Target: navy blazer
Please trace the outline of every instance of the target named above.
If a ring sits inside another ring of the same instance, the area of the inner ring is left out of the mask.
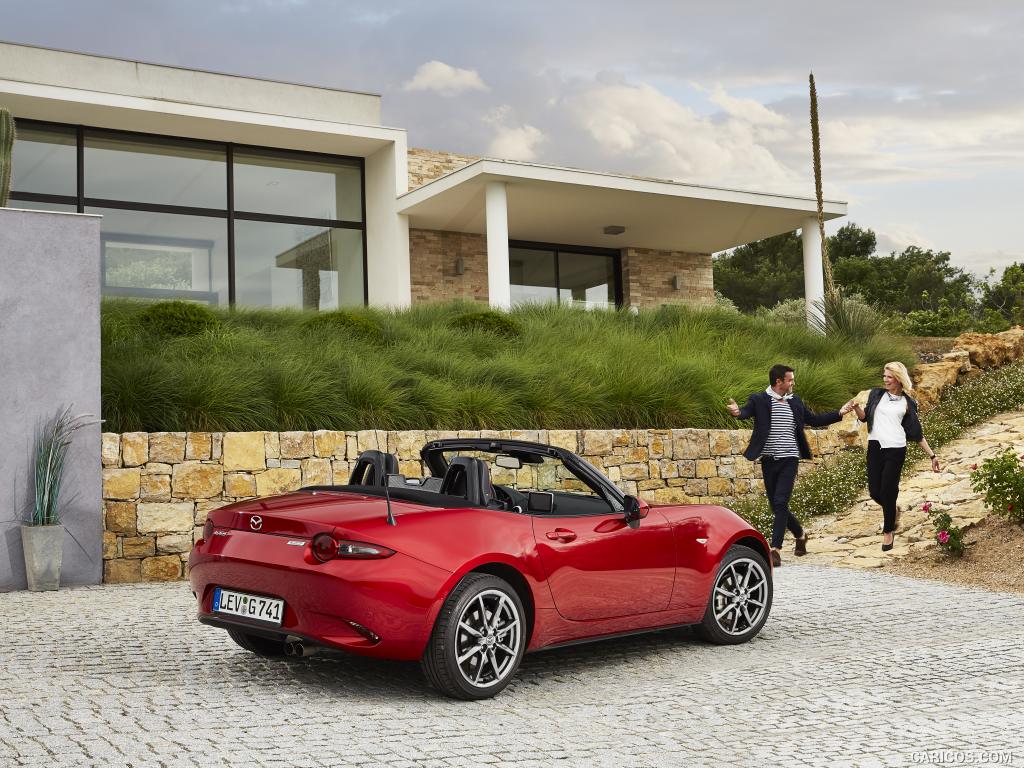
[[[746,458],[753,461],[760,457],[770,434],[771,422],[771,407],[772,397],[764,391],[751,395],[740,410],[739,419],[754,418],[754,426],[750,442],[743,454]],[[792,410],[796,428],[796,436],[800,457],[809,460],[812,456],[804,431],[805,426],[823,427],[843,419],[838,410],[819,414],[811,412],[797,395],[793,395],[788,401]]]

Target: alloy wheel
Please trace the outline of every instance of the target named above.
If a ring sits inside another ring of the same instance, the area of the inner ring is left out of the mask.
[[[714,590],[713,607],[715,620],[719,628],[728,635],[735,636],[743,635],[758,625],[768,605],[768,579],[761,564],[749,558],[737,558],[723,568],[716,581]]]
[[[490,687],[504,679],[515,669],[523,637],[523,624],[516,606],[504,592],[496,589],[488,589],[481,592],[468,604],[459,617],[456,634],[456,663],[462,676],[470,685],[480,688]]]

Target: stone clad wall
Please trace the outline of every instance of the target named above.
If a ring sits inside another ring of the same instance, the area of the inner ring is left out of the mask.
[[[105,582],[163,581],[181,579],[192,543],[200,537],[207,512],[229,502],[290,491],[305,485],[346,483],[356,456],[366,449],[386,450],[399,456],[401,473],[411,477],[424,475],[418,451],[429,440],[460,437],[499,437],[543,442],[573,450],[604,471],[624,491],[658,503],[726,503],[760,487],[760,467],[741,457],[750,435],[749,430],[676,429],[672,430],[407,431],[202,433],[198,432],[102,434],[104,516],[103,573]],[[819,457],[833,454],[844,446],[861,445],[862,435],[851,415],[844,422],[822,431],[807,431],[813,452]]]
[[[480,159],[479,157],[435,150],[420,148],[409,148],[407,152],[408,162],[409,190],[412,190],[442,176],[455,171]]]
[[[411,288],[413,304],[425,301],[471,300],[486,304],[488,300],[488,284],[486,238],[479,234],[416,229],[409,229]],[[458,275],[456,262],[462,260],[463,273]]]
[[[643,308],[654,308],[664,304],[687,304],[697,306],[714,305],[713,273],[711,255],[673,251],[664,251],[627,247],[622,251],[623,300],[625,305]],[[679,276],[680,286],[678,290],[673,287],[674,276]]]

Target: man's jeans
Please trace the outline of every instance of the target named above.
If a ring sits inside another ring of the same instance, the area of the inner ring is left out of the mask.
[[[789,510],[789,503],[797,474],[799,459],[795,457],[776,459],[765,455],[762,459],[762,469],[765,487],[769,504],[774,516],[771,540],[771,548],[781,549],[786,529],[792,532],[795,537],[802,538],[803,530],[799,522]]]

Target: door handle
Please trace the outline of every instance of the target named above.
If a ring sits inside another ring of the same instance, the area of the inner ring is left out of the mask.
[[[562,528],[557,528],[553,531],[546,532],[546,537],[550,540],[556,540],[565,543],[571,542],[576,539],[576,534],[570,530]]]

